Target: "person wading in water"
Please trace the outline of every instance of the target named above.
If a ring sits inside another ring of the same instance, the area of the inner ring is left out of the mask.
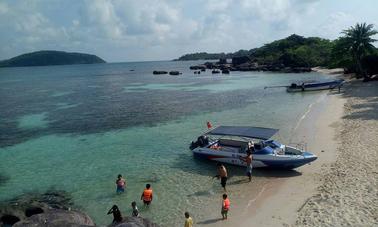
[[[245,157],[240,157],[240,161],[241,160],[245,162],[246,162],[246,175],[248,176],[249,180],[250,183],[252,179],[252,153],[254,148],[253,146],[249,146],[246,152],[247,154],[247,156]]]
[[[220,177],[222,187],[224,188],[224,191],[226,191],[226,185],[228,177],[227,170],[223,164],[219,163],[217,165],[217,170],[218,174],[212,178],[216,178],[215,177],[219,179]]]

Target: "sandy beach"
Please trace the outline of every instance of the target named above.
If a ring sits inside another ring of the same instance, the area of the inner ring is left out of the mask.
[[[206,226],[357,226],[378,226],[378,220],[378,192],[377,188],[378,160],[378,141],[376,135],[378,135],[378,99],[378,82],[363,83],[359,81],[347,79],[349,80],[340,93],[334,91],[326,92],[313,105],[309,107],[307,112],[294,127],[292,142],[304,143],[309,151],[313,152],[318,156],[318,160],[311,164],[297,169],[294,173],[276,178],[259,189],[259,193],[253,193],[242,202],[233,203],[231,218],[223,222],[206,223]],[[336,72],[321,69],[323,73],[329,73],[339,77]]]

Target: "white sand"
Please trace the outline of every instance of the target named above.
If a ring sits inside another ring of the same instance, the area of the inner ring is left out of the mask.
[[[329,168],[323,168],[322,184],[318,189],[317,194],[310,198],[299,214],[299,216],[295,226],[378,226],[378,82],[363,83],[358,81],[353,81],[350,85],[346,87],[345,97],[347,97],[344,116],[341,122],[343,128],[338,133],[341,143],[337,150],[338,154],[336,162]]]

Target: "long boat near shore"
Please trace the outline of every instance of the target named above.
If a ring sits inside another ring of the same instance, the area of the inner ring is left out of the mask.
[[[305,83],[305,82],[301,84],[292,83],[291,85],[287,87],[287,92],[299,92],[308,91],[325,90],[329,89],[340,88],[343,84],[345,81],[341,79],[337,79],[339,80],[334,80],[321,82],[317,82]]]
[[[276,88],[285,87],[287,92],[301,92],[310,91],[327,90],[331,90],[337,88],[341,89],[339,88],[346,82],[342,79],[336,79],[338,80],[321,81],[315,82],[317,81],[308,81],[300,83],[293,83],[290,85],[269,86],[264,87],[264,89],[269,88]]]

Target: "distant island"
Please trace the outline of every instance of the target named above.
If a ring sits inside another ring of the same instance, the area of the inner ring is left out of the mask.
[[[11,58],[7,60],[0,61],[0,67],[11,67],[34,66],[39,66],[60,65],[85,64],[106,63],[104,60],[95,55],[86,54],[82,53],[73,53],[61,51],[53,51],[49,50],[47,51],[40,51],[29,53],[24,54]]]
[[[358,52],[358,54],[354,53],[354,44],[353,37],[359,37],[360,32],[372,30],[372,25],[365,24],[359,24],[346,30],[342,31],[343,36],[334,40],[330,40],[317,37],[304,37],[299,35],[293,34],[283,39],[277,40],[259,47],[248,50],[241,50],[231,53],[209,53],[203,52],[186,54],[176,59],[176,61],[197,60],[220,60],[217,62],[209,62],[199,65],[189,67],[194,70],[215,69],[223,70],[227,73],[229,71],[266,71],[289,72],[310,72],[311,68],[319,66],[330,68],[344,68],[345,72],[358,72],[359,76],[369,77],[378,71],[378,49],[371,44],[362,44],[367,47],[362,51]],[[371,42],[375,41],[375,39],[361,39],[362,41]],[[232,58],[232,63],[226,60]],[[348,35],[356,33],[356,36]],[[374,30],[371,34],[376,34]]]
[[[324,66],[328,66],[331,56],[332,48],[334,44],[333,41],[316,37],[311,37],[307,38],[294,34],[292,34],[286,38],[274,41],[270,43],[266,44],[261,47],[248,50],[241,50],[231,53],[209,53],[203,52],[186,54],[174,60],[182,61],[191,60],[210,60],[229,59],[241,57],[248,57],[253,61],[258,63],[261,65],[272,65],[282,64],[288,67],[305,67]]]

